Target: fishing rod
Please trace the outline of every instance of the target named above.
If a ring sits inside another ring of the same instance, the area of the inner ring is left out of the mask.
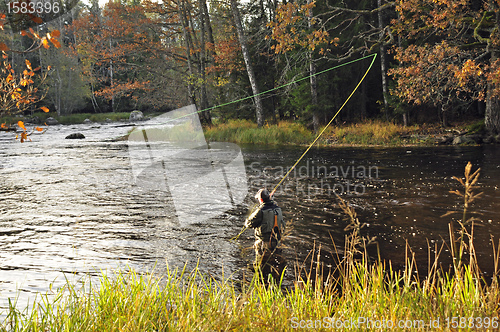
[[[281,184],[295,168],[307,153],[314,145],[322,135],[335,119],[357,90],[371,69],[378,54],[374,54],[367,57],[372,57],[372,60],[368,68],[360,80],[351,93],[335,114],[327,124],[320,132],[310,145],[307,148],[294,164],[282,178],[274,188],[270,194],[271,198]],[[264,205],[262,202],[255,210],[255,204],[252,212],[245,220],[245,225],[249,219],[250,220],[254,218],[258,212]],[[231,241],[237,240],[249,227],[249,226],[244,225],[242,229],[237,236],[233,237]],[[367,58],[366,56],[362,59]]]

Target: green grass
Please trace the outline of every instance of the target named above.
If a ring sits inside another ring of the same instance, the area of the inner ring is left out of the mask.
[[[415,143],[417,141],[400,138],[406,136],[411,133],[418,133],[419,129],[419,126],[405,127],[388,122],[377,120],[371,120],[369,121],[341,126],[333,126],[324,133],[336,143],[341,144],[366,145],[399,145]]]
[[[275,144],[275,145],[288,144],[302,145],[311,143],[316,138],[316,134],[298,122],[282,121],[275,125],[266,125],[258,129],[256,124],[247,120],[230,120],[226,123],[218,124],[205,128],[205,135],[208,140],[213,141],[228,141],[236,143]],[[402,138],[402,136],[406,137],[412,133],[418,133],[419,127],[415,126],[406,128],[402,126],[387,122],[376,120],[341,126],[329,126],[319,140],[318,143],[323,145],[336,144],[361,145],[401,145],[418,143],[415,139]]]
[[[208,141],[227,141],[236,143],[267,144],[273,144],[277,145],[286,144],[306,144],[311,142],[316,137],[300,123],[283,121],[276,125],[265,125],[259,129],[254,122],[246,120],[229,120],[228,122],[219,124],[205,128],[205,136]]]
[[[44,297],[27,310],[20,311],[12,307],[0,330],[7,331],[290,331],[299,326],[313,326],[312,330],[325,330],[337,322],[353,321],[360,330],[378,322],[391,321],[394,325],[411,323],[420,326],[439,319],[441,330],[447,330],[446,317],[451,322],[452,317],[490,317],[490,328],[494,317],[498,319],[498,305],[500,298],[497,281],[487,285],[477,278],[477,273],[469,266],[465,266],[454,274],[446,274],[436,271],[422,281],[413,273],[414,263],[410,259],[404,271],[395,272],[389,264],[380,263],[370,264],[365,259],[355,260],[346,252],[347,258],[338,264],[336,272],[324,279],[318,276],[302,279],[301,286],[286,290],[275,283],[264,284],[257,274],[242,289],[229,279],[218,281],[203,275],[196,269],[190,273],[169,272],[162,279],[150,274],[139,274],[133,271],[101,276],[99,284],[86,283],[85,287],[78,290],[69,283],[58,291],[54,298]],[[364,318],[372,320],[362,324],[359,320]]]

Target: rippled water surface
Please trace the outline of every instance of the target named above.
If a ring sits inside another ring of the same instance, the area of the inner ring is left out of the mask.
[[[243,249],[251,247],[253,238],[252,231],[245,232],[237,242],[229,240],[239,232],[255,191],[262,185],[272,189],[305,148],[250,146],[241,146],[250,191],[243,203],[216,217],[199,223],[183,225],[176,222],[174,205],[167,198],[150,192],[134,184],[127,144],[122,141],[114,142],[109,139],[125,134],[130,127],[114,124],[100,125],[51,126],[46,134],[33,136],[31,142],[21,144],[15,141],[11,133],[0,133],[0,307],[5,308],[9,299],[18,296],[21,304],[33,298],[37,292],[45,292],[51,282],[57,287],[65,282],[65,277],[77,278],[88,273],[98,275],[98,271],[130,266],[140,270],[155,270],[160,275],[167,265],[194,267],[198,261],[201,270],[215,276],[230,272],[238,279],[253,257],[253,251]],[[419,259],[426,260],[428,244],[447,242],[449,217],[439,217],[451,209],[461,209],[459,198],[448,191],[460,188],[452,176],[461,176],[468,160],[481,169],[480,190],[485,193],[470,210],[481,213],[474,232],[482,266],[486,271],[492,267],[491,237],[498,241],[500,234],[500,148],[496,146],[477,147],[344,148],[312,149],[277,191],[276,198],[292,231],[287,237],[284,255],[288,263],[304,260],[315,243],[323,248],[322,259],[328,263],[334,254],[332,240],[341,247],[344,237],[345,217],[337,207],[334,192],[338,193],[355,207],[361,221],[367,223],[362,235],[376,236],[382,257],[402,263],[407,241]],[[64,140],[65,135],[79,131],[87,137],[83,140]]]

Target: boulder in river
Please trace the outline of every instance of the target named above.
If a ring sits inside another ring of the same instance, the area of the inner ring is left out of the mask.
[[[46,119],[45,122],[48,125],[56,125],[60,123],[55,119],[52,117],[50,117]]]
[[[79,133],[73,133],[65,137],[65,139],[83,139],[86,137],[83,134]]]
[[[140,121],[144,120],[144,116],[142,112],[137,110],[135,110],[131,112],[129,117],[129,121]]]
[[[82,122],[85,124],[90,124],[93,122],[89,119],[87,118]]]

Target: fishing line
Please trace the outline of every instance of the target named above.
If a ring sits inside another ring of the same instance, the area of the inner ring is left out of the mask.
[[[377,54],[372,54],[374,55],[367,56],[360,59],[364,59],[369,57],[373,57],[371,62],[368,68],[356,86],[348,97],[339,109],[328,123],[320,132],[311,144],[307,148],[301,156],[297,160],[294,164],[283,177],[274,188],[270,194],[271,197],[281,184],[298,164],[303,158],[307,153],[314,145],[325,131],[331,124],[335,119],[357,90],[371,69],[375,61]],[[235,240],[239,238],[244,231],[250,227],[244,226],[238,235],[230,240]],[[263,205],[264,204],[260,204],[258,208],[251,213],[247,220],[251,219],[250,217],[257,213]],[[353,63],[354,61],[349,62]],[[324,71],[319,73],[326,72]]]

